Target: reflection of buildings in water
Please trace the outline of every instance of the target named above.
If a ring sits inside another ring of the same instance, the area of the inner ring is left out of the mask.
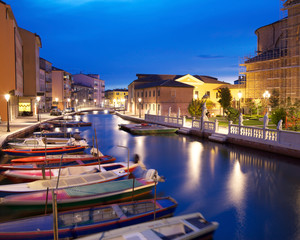
[[[228,188],[228,197],[229,199],[236,209],[237,213],[237,218],[239,222],[240,226],[243,226],[245,221],[245,217],[246,213],[245,214],[246,198],[246,194],[247,188],[246,190],[247,175],[242,172],[241,170],[239,161],[235,161],[232,172],[229,176],[227,188]]]
[[[280,174],[278,170],[278,162],[273,161],[249,152],[238,152],[231,148],[230,155],[230,159],[239,162],[240,166],[241,172],[247,174],[249,180],[245,187],[248,188],[253,188],[253,190],[258,195],[254,196],[261,201],[266,201],[272,203],[273,196],[277,194],[278,189],[277,182],[277,178]]]
[[[203,147],[202,143],[195,141],[189,143],[188,150],[187,168],[186,175],[186,179],[182,181],[185,183],[184,186],[185,191],[191,191],[195,190],[195,187],[198,191],[201,183],[200,179],[201,163],[202,159]]]

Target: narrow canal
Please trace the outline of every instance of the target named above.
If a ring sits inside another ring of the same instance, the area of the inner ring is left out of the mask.
[[[81,129],[81,134],[91,145],[95,127],[99,147],[103,154],[115,156],[118,161],[127,161],[127,150],[116,146],[120,145],[129,147],[131,160],[135,153],[139,155],[141,160],[147,168],[157,169],[159,174],[166,178],[166,182],[158,184],[156,193],[160,196],[171,196],[179,202],[175,215],[180,215],[200,211],[208,221],[218,221],[220,225],[215,234],[213,239],[236,239],[243,240],[266,239],[286,239],[293,240],[300,239],[300,164],[294,159],[256,150],[225,144],[219,144],[188,136],[175,134],[167,135],[161,135],[135,136],[119,129],[118,124],[128,122],[116,116],[96,112],[83,116],[83,120],[92,122],[94,127],[86,127]]]

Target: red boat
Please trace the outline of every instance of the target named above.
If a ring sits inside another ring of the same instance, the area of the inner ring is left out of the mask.
[[[31,157],[17,159],[13,159],[11,164],[0,164],[0,171],[3,170],[40,170],[43,168],[47,169],[49,168],[53,169],[54,168],[58,168],[60,163],[62,168],[73,166],[79,166],[98,165],[98,157],[88,154],[83,155],[64,155],[61,164],[61,155],[54,155],[48,156],[45,160],[45,156]],[[113,162],[117,159],[111,156],[106,155],[99,157],[100,164]]]
[[[45,150],[45,149],[4,149],[1,151],[8,155],[17,156],[21,156],[19,157],[26,156],[41,156],[45,155],[45,152],[48,154],[46,155],[53,155],[69,153],[77,153],[82,152],[84,151],[86,147],[84,146],[63,146],[65,147],[61,147],[47,148],[46,151]]]

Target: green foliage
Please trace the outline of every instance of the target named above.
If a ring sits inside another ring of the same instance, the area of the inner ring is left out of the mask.
[[[246,99],[245,105],[250,112],[250,117],[252,114],[253,113],[257,112],[256,107],[256,105],[253,99],[249,98],[251,99]]]
[[[237,109],[230,107],[228,107],[225,111],[227,120],[229,121],[233,121],[231,122],[236,123],[239,117],[239,111]]]
[[[269,100],[270,105],[272,109],[277,108],[280,106],[279,91],[280,90],[274,89],[273,89],[270,97]]]
[[[228,87],[224,88],[222,88],[218,89],[219,96],[220,98],[218,102],[219,102],[222,107],[223,107],[224,111],[228,108],[230,107],[232,99],[232,96],[230,91]]]
[[[191,100],[193,101],[189,104],[188,109],[189,112],[192,117],[201,117],[202,112],[202,108],[204,101],[199,99],[194,99],[196,100]]]
[[[206,106],[208,110],[211,110],[215,108],[216,107],[216,103],[215,103],[209,99],[206,101]]]
[[[287,127],[292,130],[298,131],[300,128],[300,111],[298,107],[297,108],[297,103],[292,106],[293,107],[288,108],[287,115]]]
[[[285,121],[287,114],[286,110],[283,108],[279,108],[275,109],[272,113],[270,118],[271,118],[272,121],[276,126],[280,120],[283,120],[283,123],[285,123]]]

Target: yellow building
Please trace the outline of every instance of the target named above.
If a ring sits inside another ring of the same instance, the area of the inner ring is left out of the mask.
[[[220,106],[218,102],[218,88],[229,85],[228,83],[222,82],[216,78],[208,76],[192,75],[189,74],[185,75],[169,75],[147,74],[137,74],[138,79],[132,82],[128,87],[128,110],[136,115],[140,107],[142,108],[144,113],[148,112],[151,114],[158,114],[167,115],[170,107],[173,114],[177,114],[179,108],[182,115],[189,115],[188,110],[188,106],[192,101],[194,99],[202,99],[203,97],[212,101],[216,105],[214,109],[210,109],[210,113],[220,114]],[[139,97],[141,101],[139,102]]]
[[[246,75],[246,98],[261,99],[263,102],[263,95],[267,90],[270,94],[274,88],[279,91],[281,101],[285,102],[289,98],[293,102],[300,99],[300,43],[299,39],[300,19],[300,7],[299,0],[284,0],[282,11],[287,11],[287,17],[276,22],[262,27],[256,30],[255,33],[257,36],[257,53],[255,56],[245,57],[244,63],[240,65],[245,68],[241,73]]]
[[[128,95],[128,90],[126,89],[115,89],[113,90],[106,90],[105,93],[105,105],[110,106],[118,107],[123,106],[127,105],[126,104],[127,99]]]

